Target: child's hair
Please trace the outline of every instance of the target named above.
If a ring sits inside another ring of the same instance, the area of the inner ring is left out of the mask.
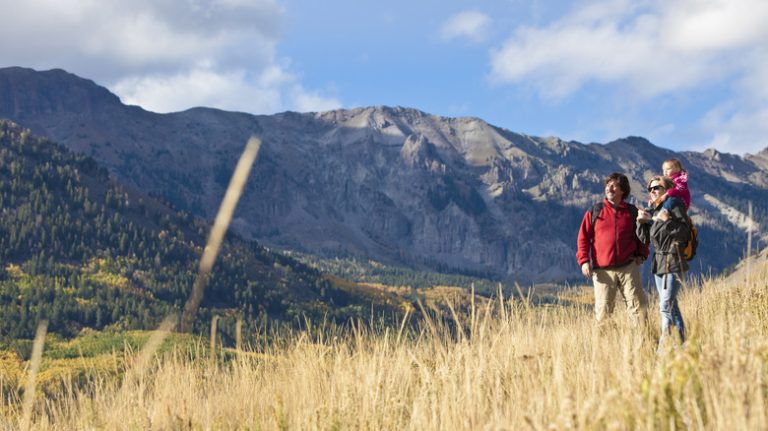
[[[681,163],[678,159],[674,158],[669,158],[671,159],[667,159],[662,163],[664,164],[668,164],[666,163],[672,164],[675,168],[679,170],[679,171],[686,172]]]

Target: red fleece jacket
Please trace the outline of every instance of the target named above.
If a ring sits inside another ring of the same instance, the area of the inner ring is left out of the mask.
[[[635,257],[640,256],[647,258],[649,251],[648,246],[642,243],[635,234],[635,221],[630,211],[627,203],[623,201],[616,207],[606,199],[603,200],[603,207],[593,228],[591,211],[587,211],[584,216],[579,230],[577,242],[577,259],[579,266],[586,262],[591,262],[594,268],[618,267],[627,263]]]

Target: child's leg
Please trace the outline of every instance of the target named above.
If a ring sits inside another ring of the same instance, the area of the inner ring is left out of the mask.
[[[666,211],[671,212],[674,206],[679,205],[685,206],[684,202],[681,198],[675,197],[668,197],[663,203],[661,209],[668,210]]]

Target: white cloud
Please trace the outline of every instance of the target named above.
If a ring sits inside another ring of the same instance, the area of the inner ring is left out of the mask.
[[[441,28],[441,37],[445,40],[450,40],[460,38],[466,38],[472,41],[477,42],[485,40],[487,36],[491,19],[486,15],[477,11],[464,11],[454,15],[445,22]]]
[[[234,56],[239,60],[246,59],[250,65],[268,64],[274,55],[274,47],[279,38],[279,29],[274,23],[280,21],[281,9],[271,0],[254,1],[246,5],[234,5],[217,0],[158,1],[138,0],[128,3],[117,0],[75,0],[64,2],[45,0],[33,0],[22,2],[0,0],[0,5],[13,19],[4,21],[0,34],[4,40],[25,41],[21,43],[2,45],[4,61],[33,59],[33,63],[45,63],[48,56],[54,57],[58,66],[76,66],[82,62],[92,65],[101,64],[96,70],[104,78],[113,78],[126,69],[137,70],[183,69],[204,60],[210,60],[222,64],[230,64]]]
[[[698,51],[731,49],[751,46],[755,41],[764,40],[768,32],[768,28],[765,24],[768,14],[768,2],[761,0],[719,0],[715,1],[679,0],[674,2],[662,3],[658,13],[664,18],[663,34],[670,46],[681,50]]]
[[[181,110],[194,106],[209,106],[264,114],[298,107],[294,104],[298,78],[287,71],[286,62],[277,58],[276,47],[280,39],[282,8],[273,0],[138,0],[127,2],[116,0],[31,0],[23,2],[0,0],[0,7],[11,19],[5,19],[0,29],[0,41],[24,41],[17,43],[0,43],[0,61],[6,65],[20,65],[39,69],[62,68],[107,86],[125,101],[158,112]],[[320,105],[324,98],[315,92],[311,93]]]
[[[308,91],[299,85],[295,85],[292,89],[291,94],[292,100],[292,104],[299,112],[317,112],[337,109],[341,107],[341,102],[337,99],[325,97],[317,92]]]
[[[695,86],[726,66],[715,63],[710,55],[697,56],[671,48],[660,33],[664,18],[650,10],[639,9],[632,2],[614,1],[593,5],[542,28],[522,27],[491,55],[491,79],[498,83],[531,82],[545,97],[557,99],[566,97],[590,82],[621,86],[630,92],[627,96],[647,99],[668,92]]]
[[[645,104],[651,108],[659,96],[680,95],[687,91],[709,91],[714,85],[726,93],[732,106],[716,109],[721,115],[712,114],[699,122],[700,132],[717,130],[718,136],[712,143],[740,152],[758,150],[765,146],[766,142],[759,143],[759,135],[768,136],[768,124],[765,120],[765,113],[768,109],[768,63],[766,49],[768,42],[768,2],[761,0],[654,0],[639,2],[626,0],[590,1],[570,14],[543,26],[517,28],[511,36],[491,53],[489,79],[498,84],[521,84],[532,86],[541,97],[557,102],[590,85],[601,85],[613,93],[612,99],[628,99],[628,103]]]
[[[157,112],[169,112],[198,106],[215,107],[221,109],[253,113],[272,113],[287,110],[296,110],[301,112],[337,109],[341,104],[337,99],[324,96],[318,92],[309,91],[296,83],[296,79],[278,67],[273,66],[264,70],[260,76],[252,77],[244,70],[235,70],[223,73],[204,68],[200,68],[176,75],[140,76],[126,78],[115,85],[114,90],[120,95],[124,103],[148,107]]]
[[[255,85],[249,82],[246,74],[243,70],[221,73],[204,69],[199,69],[173,75],[145,75],[129,77],[118,82],[114,87],[115,92],[120,95],[124,103],[138,105],[157,112],[169,112],[199,106],[205,106],[247,112],[273,112],[282,108],[282,102],[279,88]]]
[[[698,146],[698,151],[707,148],[716,148],[721,151],[740,154],[745,153],[756,153],[768,147],[768,112],[768,106],[755,109],[741,109],[737,106],[731,106],[721,105],[710,111],[700,121],[701,128],[712,136],[710,140]]]

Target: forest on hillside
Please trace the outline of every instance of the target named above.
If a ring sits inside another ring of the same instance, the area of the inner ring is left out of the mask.
[[[0,121],[0,316],[0,338],[32,337],[39,319],[49,319],[49,331],[65,336],[75,336],[83,328],[124,330],[153,328],[170,313],[178,313],[186,301],[197,273],[199,260],[208,232],[208,226],[185,212],[179,212],[148,196],[128,190],[110,178],[108,172],[89,157],[75,154],[8,121]],[[272,320],[291,322],[303,316],[338,319],[362,316],[372,309],[388,308],[386,304],[371,304],[371,299],[337,287],[319,272],[288,257],[270,252],[254,242],[247,242],[230,233],[211,275],[195,328],[197,332],[206,328],[213,314],[229,317],[243,317],[247,326],[257,326]],[[226,334],[234,327],[234,319],[223,319],[219,325]]]

